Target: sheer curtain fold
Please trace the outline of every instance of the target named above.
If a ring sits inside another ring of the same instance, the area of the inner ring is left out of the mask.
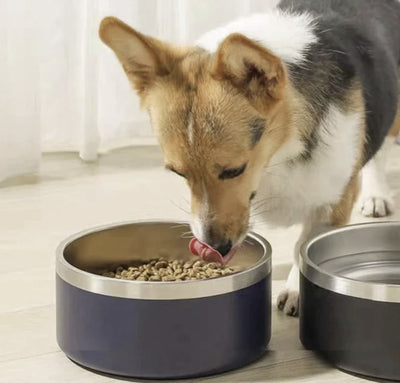
[[[126,79],[122,69],[111,51],[98,40],[97,31],[100,19],[113,14],[144,33],[177,43],[189,43],[198,38],[201,34],[234,18],[255,12],[262,12],[272,7],[277,0],[45,0],[1,0],[0,5],[0,134],[0,181],[8,177],[34,171],[39,166],[41,152],[66,151],[77,151],[83,160],[93,161],[101,151],[134,143],[136,139],[152,137],[152,132],[146,115],[139,107],[139,101]]]
[[[18,174],[35,170],[39,164],[40,156],[40,114],[38,109],[40,102],[37,91],[39,83],[39,77],[40,41],[36,47],[31,44],[25,44],[24,38],[20,33],[20,20],[26,20],[24,27],[26,34],[33,35],[37,34],[37,24],[38,16],[33,3],[28,4],[21,10],[14,1],[7,2],[1,1],[0,6],[0,180]]]

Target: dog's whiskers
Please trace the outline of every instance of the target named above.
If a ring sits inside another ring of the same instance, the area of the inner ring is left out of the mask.
[[[273,173],[269,171],[267,171],[263,173],[269,176],[280,177],[278,178],[287,179],[288,177],[288,176],[283,174],[279,174]]]
[[[190,215],[190,212],[182,207],[180,206],[172,200],[170,198],[170,202],[176,207],[185,213]]]
[[[250,219],[251,218],[259,217],[266,214],[270,212],[272,210],[264,210],[259,212],[258,212],[250,215]]]
[[[189,239],[194,238],[194,236],[192,232],[190,231],[185,232],[181,233],[180,238]]]
[[[281,198],[280,196],[272,196],[270,197],[269,197],[254,201],[254,204],[253,202],[252,207],[256,207],[263,203],[268,202],[272,200],[275,200]]]
[[[271,165],[268,166],[263,169],[267,170],[283,165],[288,163],[292,161],[294,159],[287,159],[287,160]]]
[[[187,223],[182,223],[178,224],[170,226],[170,230],[171,229],[179,228],[187,226]]]

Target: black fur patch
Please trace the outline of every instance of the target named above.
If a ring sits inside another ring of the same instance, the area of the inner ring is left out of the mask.
[[[372,158],[379,149],[394,120],[398,105],[398,81],[400,61],[400,2],[396,0],[283,0],[278,6],[287,12],[298,13],[307,12],[313,14],[316,18],[315,32],[319,42],[311,46],[306,55],[306,62],[302,65],[288,65],[291,78],[295,86],[304,96],[310,104],[309,114],[316,129],[324,117],[330,104],[342,106],[347,93],[356,81],[361,84],[366,107],[367,139],[365,150],[365,162]],[[312,152],[318,142],[317,132],[305,138],[307,148],[303,159],[312,159]]]
[[[254,64],[246,61],[245,60],[244,64],[246,68],[246,74],[245,83],[249,83],[253,80],[256,79],[262,87],[265,85],[266,75],[264,70],[256,67]]]
[[[304,161],[308,161],[312,159],[312,155],[314,150],[318,145],[319,141],[319,133],[315,127],[312,131],[310,135],[305,136],[301,137],[305,147],[304,151],[300,154],[300,159]]]
[[[241,166],[241,167],[233,169],[224,169],[219,175],[219,179],[221,180],[232,179],[237,177],[244,173],[245,170],[247,166],[247,164],[245,164]]]
[[[251,121],[250,125],[251,143],[252,148],[253,147],[257,146],[256,145],[260,140],[265,130],[265,126],[266,122],[264,119],[260,118],[255,118]]]

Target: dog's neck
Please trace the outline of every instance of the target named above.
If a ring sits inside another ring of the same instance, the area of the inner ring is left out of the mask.
[[[303,98],[290,81],[288,82],[286,93],[286,97],[281,101],[285,104],[281,107],[285,109],[285,121],[282,121],[279,128],[283,130],[286,137],[282,144],[270,158],[266,159],[267,166],[275,166],[286,162],[291,163],[296,162],[306,156],[307,150],[307,142],[312,139],[312,134],[314,126],[314,121],[306,111],[309,109],[306,100]]]

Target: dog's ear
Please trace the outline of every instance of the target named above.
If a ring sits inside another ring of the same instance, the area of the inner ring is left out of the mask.
[[[176,61],[182,56],[180,51],[154,38],[141,34],[117,18],[111,17],[107,17],[102,20],[99,29],[99,35],[102,41],[112,49],[121,63],[129,79],[132,83],[139,95],[143,95],[150,86],[151,86],[158,76],[163,76],[168,74]]]
[[[287,79],[286,71],[283,62],[275,55],[263,46],[241,34],[231,34],[221,43],[216,53],[213,70],[213,74],[216,79],[224,80],[228,80],[248,97],[255,100],[263,100],[268,103],[274,100],[278,100],[282,98]]]

